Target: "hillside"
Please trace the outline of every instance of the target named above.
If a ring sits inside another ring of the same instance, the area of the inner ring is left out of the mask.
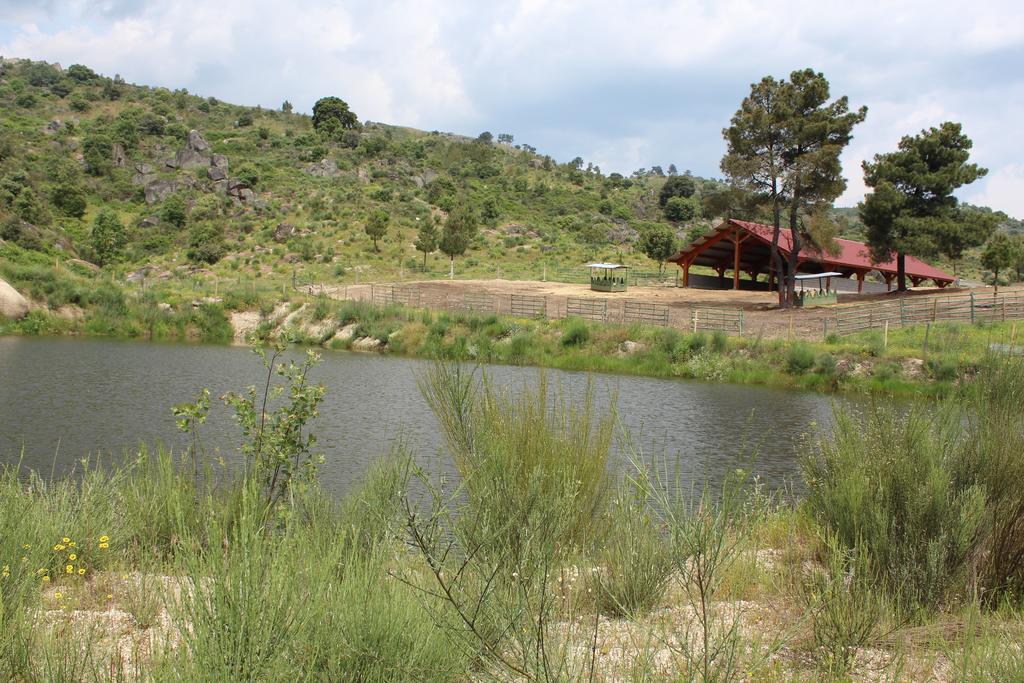
[[[563,164],[506,134],[471,137],[352,119],[352,127],[326,126],[317,131],[309,115],[293,113],[287,101],[280,110],[242,107],[188,93],[125,83],[76,64],[65,69],[47,63],[0,59],[0,275],[36,303],[55,311],[70,306],[85,309],[121,299],[124,287],[149,290],[156,284],[184,298],[190,292],[249,291],[248,308],[260,304],[259,292],[282,292],[290,283],[345,283],[447,276],[448,259],[435,250],[426,256],[415,248],[420,227],[431,222],[440,230],[449,211],[458,206],[477,215],[481,228],[455,266],[458,277],[485,278],[504,276],[537,279],[554,271],[575,272],[588,260],[616,260],[650,271],[657,267],[636,245],[639,232],[657,225],[670,227],[681,241],[706,230],[727,206],[728,195],[719,181],[690,176],[667,176],[657,167],[630,175],[608,174],[578,158]],[[832,212],[843,236],[861,237],[863,228],[853,208]],[[981,275],[977,254],[968,254],[959,271],[971,278]],[[365,231],[373,219],[385,229],[377,244]],[[663,207],[667,185],[680,195]],[[150,306],[170,299],[154,294]]]
[[[179,91],[132,85],[96,74],[79,64],[65,69],[42,63],[6,59],[0,68],[0,228],[6,260],[30,259],[24,250],[101,264],[122,275],[143,267],[158,274],[199,267],[221,276],[283,277],[294,269],[309,280],[339,279],[358,271],[367,279],[391,278],[422,267],[423,255],[413,247],[420,221],[441,221],[455,203],[466,203],[480,217],[482,229],[457,267],[462,274],[489,275],[503,271],[574,266],[594,258],[623,259],[650,269],[654,264],[631,248],[643,223],[663,220],[657,196],[665,176],[624,177],[575,163],[558,163],[527,146],[495,141],[366,122],[353,129],[318,135],[308,115],[237,106]],[[92,232],[100,211],[113,210],[125,231],[109,248]],[[387,231],[376,251],[363,226],[380,209],[388,215]],[[715,184],[695,177],[693,205]],[[705,221],[700,217],[674,225],[681,235]],[[427,267],[448,270],[441,255],[429,257]]]

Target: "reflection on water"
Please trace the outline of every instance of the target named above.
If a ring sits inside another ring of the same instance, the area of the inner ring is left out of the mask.
[[[193,398],[202,387],[209,387],[214,397],[260,382],[262,370],[258,357],[243,348],[102,340],[10,338],[0,338],[0,462],[18,462],[46,473],[65,474],[85,455],[101,453],[118,457],[142,443],[163,443],[178,450],[186,447],[187,437],[176,431],[170,407]],[[827,428],[831,421],[830,399],[819,395],[755,387],[710,384],[621,376],[597,375],[592,377],[597,406],[606,408],[614,396],[621,421],[645,455],[656,453],[672,467],[716,478],[757,447],[756,470],[769,487],[777,487],[796,475],[796,455],[813,423]],[[431,471],[448,470],[436,421],[417,388],[415,377],[427,367],[424,361],[365,354],[326,352],[312,375],[329,389],[314,427],[327,460],[320,473],[327,488],[341,493],[364,472],[369,462],[387,453],[398,438],[410,445]],[[201,434],[208,450],[234,460],[238,434],[228,409],[214,400],[211,415]],[[549,384],[572,399],[586,390],[587,373],[548,371]],[[488,369],[496,383],[516,387],[536,380],[537,369],[495,366]]]

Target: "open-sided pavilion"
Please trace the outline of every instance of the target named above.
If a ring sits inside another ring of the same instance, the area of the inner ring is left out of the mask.
[[[740,289],[740,274],[745,272],[753,283],[762,274],[767,274],[769,289],[774,285],[775,274],[770,259],[773,226],[731,219],[721,224],[713,231],[692,242],[669,260],[679,265],[683,271],[682,284],[689,287],[689,270],[692,265],[708,266],[717,272],[723,289],[725,285],[725,272],[731,270],[733,275],[733,289]],[[806,248],[801,250],[797,263],[797,273],[815,274],[830,271],[841,273],[843,277],[856,278],[858,285],[858,293],[862,292],[865,276],[872,271],[879,272],[890,290],[897,275],[896,259],[883,263],[873,263],[868,247],[860,242],[844,239],[836,239],[840,250],[834,255]],[[954,277],[913,257],[905,256],[905,272],[914,287],[930,280],[940,289],[954,282]],[[778,247],[783,259],[787,259],[792,248],[792,239],[788,227],[780,230]]]

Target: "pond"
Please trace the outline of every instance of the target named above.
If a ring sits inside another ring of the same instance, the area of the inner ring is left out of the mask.
[[[0,337],[0,462],[21,463],[51,477],[71,473],[84,456],[124,457],[145,443],[184,450],[189,438],[177,431],[170,407],[194,398],[203,386],[210,388],[214,406],[201,434],[205,448],[229,461],[237,461],[238,431],[229,410],[215,399],[225,392],[260,383],[265,376],[259,359],[246,348],[91,339]],[[644,454],[699,481],[706,475],[714,481],[756,450],[755,470],[767,487],[778,488],[797,478],[797,453],[804,449],[807,434],[831,427],[833,398],[816,394],[756,387],[547,370],[549,385],[578,401],[591,381],[597,406],[605,409],[614,398],[621,423]],[[326,459],[320,474],[327,489],[341,494],[364,473],[369,463],[385,455],[400,437],[431,471],[451,471],[436,421],[417,387],[417,377],[430,366],[426,361],[372,354],[325,351],[312,376],[328,388],[318,418],[312,425]],[[496,384],[517,387],[537,381],[539,369],[502,366],[486,367]]]

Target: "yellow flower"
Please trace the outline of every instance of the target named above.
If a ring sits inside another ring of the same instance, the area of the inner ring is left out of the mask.
[[[79,575],[83,575],[86,573],[86,569],[83,567],[79,567],[78,572]]]
[[[23,549],[27,550],[31,548],[32,547],[28,544],[23,544]]]
[[[76,547],[76,542],[72,541],[68,543],[69,547]]]
[[[74,561],[77,559],[77,555],[73,553],[70,553],[68,557],[69,560]]]
[[[113,599],[113,595],[112,594],[108,594],[107,597],[108,600],[112,600]]]
[[[43,576],[42,579],[43,582],[48,582],[50,581],[50,577],[48,576]]]
[[[4,572],[9,572],[9,565],[5,565],[7,564],[3,565],[2,570]]]
[[[108,549],[110,544],[106,542],[102,542],[97,546],[101,549]]]
[[[99,539],[100,543],[105,543],[109,542],[109,537],[106,535],[102,535]]]
[[[62,543],[67,544],[71,542],[71,539],[68,537],[63,537],[62,539]]]
[[[67,564],[65,569],[67,574],[72,574],[74,570],[74,569],[73,565],[69,564]]]
[[[57,600],[61,600],[63,596],[62,593],[58,592],[54,594],[55,599]]]
[[[41,568],[37,570],[38,575],[39,574],[44,574],[48,573],[48,569],[44,568]]]
[[[53,547],[54,552],[55,551],[60,551],[64,550],[65,546],[61,544],[58,544]]]

